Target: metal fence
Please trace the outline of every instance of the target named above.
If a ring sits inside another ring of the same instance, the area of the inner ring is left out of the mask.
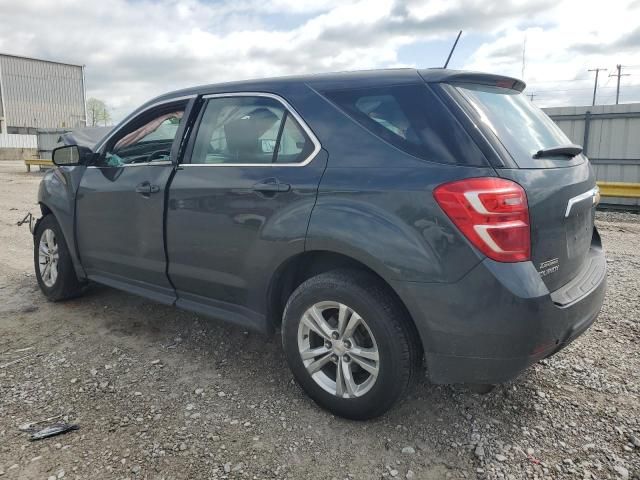
[[[543,109],[552,118],[574,143],[582,145],[594,168],[598,182],[621,182],[635,184],[640,184],[640,103],[615,105],[603,105],[580,107],[557,107]],[[616,197],[603,198],[603,203],[622,205],[640,206],[640,199]]]
[[[8,134],[4,134],[0,133],[0,148],[13,149],[33,149],[37,148],[37,137],[34,135],[26,135]]]
[[[37,145],[39,158],[49,160],[51,159],[51,151],[62,144],[58,141],[61,135],[70,131],[69,129],[39,129],[37,132]]]

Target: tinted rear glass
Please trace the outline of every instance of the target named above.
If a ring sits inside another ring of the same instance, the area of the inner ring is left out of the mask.
[[[510,89],[481,85],[459,85],[455,87],[466,99],[477,113],[482,121],[498,138],[519,166],[530,165],[534,153],[541,149],[572,143],[558,126],[541,110],[530,102],[523,93]]]
[[[396,147],[412,155],[430,161],[448,164],[486,166],[486,160],[475,144],[447,109],[426,85],[396,86],[328,91],[323,93],[357,122],[370,131]]]

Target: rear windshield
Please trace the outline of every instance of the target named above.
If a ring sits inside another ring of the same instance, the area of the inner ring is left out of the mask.
[[[429,161],[448,164],[482,166],[486,166],[486,161],[482,154],[461,126],[425,84],[418,85],[390,86],[371,88],[325,91],[324,95],[340,107],[344,112],[368,130],[400,149],[412,155]]]
[[[483,123],[489,127],[498,138],[516,162],[521,166],[529,163],[535,153],[542,149],[572,143],[564,133],[544,112],[534,105],[520,92],[510,89],[490,86],[465,84],[455,87],[467,100],[477,112]]]

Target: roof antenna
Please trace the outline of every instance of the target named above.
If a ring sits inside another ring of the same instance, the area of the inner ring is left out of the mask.
[[[443,68],[445,68],[446,69],[453,53],[457,45],[459,39],[462,33],[462,30],[460,30],[453,45],[451,50],[445,63]]]

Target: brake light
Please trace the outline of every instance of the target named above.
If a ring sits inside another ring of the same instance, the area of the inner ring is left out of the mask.
[[[526,193],[519,184],[505,179],[488,177],[489,178],[472,178],[451,182],[439,186],[432,192],[437,202],[447,215],[470,242],[489,258],[502,262],[517,262],[530,260],[530,231],[528,207]]]

